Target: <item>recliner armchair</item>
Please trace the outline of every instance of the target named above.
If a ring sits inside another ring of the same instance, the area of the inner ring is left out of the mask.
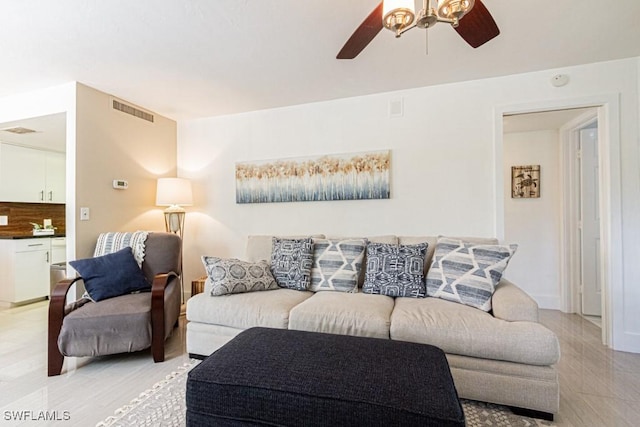
[[[148,281],[152,283],[151,291],[124,295],[95,302],[86,300],[66,306],[66,296],[71,286],[83,278],[66,279],[58,283],[52,293],[49,306],[48,353],[48,376],[60,375],[65,356],[79,357],[96,356],[138,351],[151,347],[154,362],[164,362],[164,342],[178,322],[181,303],[181,289],[179,276],[181,272],[181,238],[175,234],[162,232],[151,232],[145,241],[145,256],[141,268]]]

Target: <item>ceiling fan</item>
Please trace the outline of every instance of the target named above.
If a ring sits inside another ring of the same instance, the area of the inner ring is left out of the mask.
[[[393,31],[398,39],[405,32],[416,27],[424,29],[430,28],[439,22],[449,23],[466,42],[474,48],[477,48],[500,34],[499,30],[493,18],[481,0],[423,0],[423,8],[416,13],[414,0],[384,0],[376,7],[355,31],[337,55],[337,59],[353,59],[370,43],[383,27]]]

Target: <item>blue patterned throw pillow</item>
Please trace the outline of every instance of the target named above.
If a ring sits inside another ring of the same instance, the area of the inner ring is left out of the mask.
[[[471,306],[487,312],[491,310],[491,299],[495,289],[509,261],[517,249],[517,245],[489,245],[475,244],[456,239],[440,238],[437,243],[432,264],[427,274],[426,284],[428,296],[435,297]]]
[[[274,237],[272,241],[271,270],[277,283],[280,287],[303,291],[309,289],[311,280],[311,270],[313,263],[313,238],[295,239],[282,239]]]
[[[98,257],[70,261],[70,265],[78,272],[83,279],[85,288],[91,299],[96,302],[106,299],[141,291],[149,291],[151,286],[134,258],[131,247],[126,247],[116,252]]]
[[[255,263],[234,259],[228,259],[206,256],[202,256],[202,261],[212,285],[211,296],[215,296],[275,289],[279,288],[270,270],[270,265],[266,260],[262,260]]]
[[[424,271],[425,255],[429,244],[425,243],[414,245],[397,245],[373,243],[369,243],[367,247],[367,261],[363,293],[378,294],[394,297],[424,297],[426,292],[424,278]]]
[[[314,292],[323,291],[356,292],[358,287],[357,281],[360,273],[366,247],[366,239],[314,239],[314,255],[313,266],[311,272],[311,283],[310,290]]]

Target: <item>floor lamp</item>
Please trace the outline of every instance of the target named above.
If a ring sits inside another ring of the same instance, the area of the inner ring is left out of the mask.
[[[167,232],[171,232],[177,234],[182,240],[184,235],[185,213],[184,206],[191,206],[193,203],[192,190],[190,181],[182,178],[159,178],[157,182],[156,206],[169,206],[164,210],[165,224],[165,228]],[[184,305],[184,287],[183,274],[180,275],[181,295],[181,301]],[[180,267],[182,271],[182,247],[181,249]]]

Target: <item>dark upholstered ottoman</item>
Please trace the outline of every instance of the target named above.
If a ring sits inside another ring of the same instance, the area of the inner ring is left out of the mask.
[[[187,383],[187,426],[273,425],[277,426],[465,426],[464,416],[444,353],[439,348],[427,345],[373,338],[367,338],[278,329],[254,328],[244,331],[189,372]]]
[[[187,426],[273,425],[278,426],[451,426],[465,426],[464,416],[444,353],[433,346],[398,341],[266,328],[253,328],[243,332],[206,359],[189,373],[186,392]]]

